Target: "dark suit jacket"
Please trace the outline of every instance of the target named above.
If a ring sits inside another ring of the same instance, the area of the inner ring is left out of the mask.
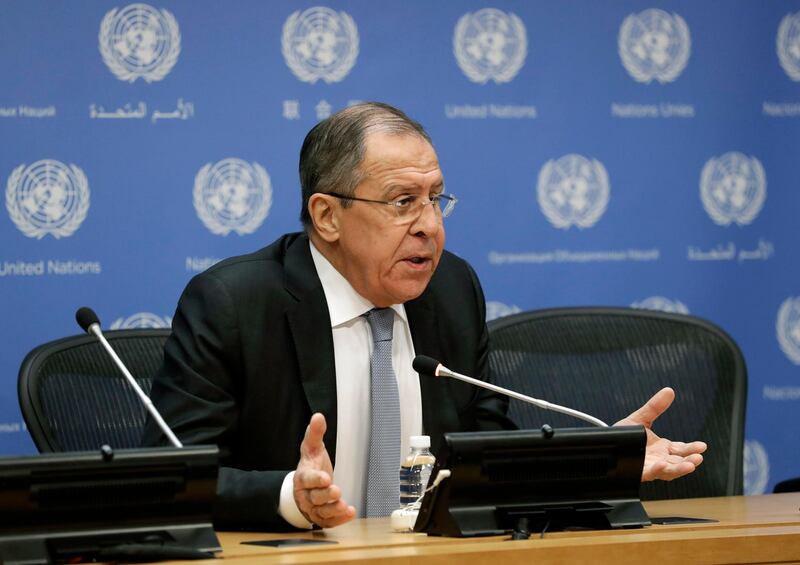
[[[327,303],[310,254],[307,235],[291,233],[253,254],[227,259],[192,279],[182,295],[173,322],[173,333],[166,343],[164,366],[154,381],[150,397],[177,435],[185,444],[218,444],[222,457],[214,519],[216,527],[279,530],[290,527],[277,513],[280,488],[285,475],[296,467],[304,431],[313,412],[324,413],[328,426],[324,441],[332,462],[336,460],[337,404],[333,342]],[[442,360],[449,368],[468,375],[485,376],[488,372],[484,298],[475,273],[464,261],[445,251],[427,290],[418,298],[405,304],[415,351]],[[434,453],[441,447],[444,432],[513,427],[506,417],[506,399],[458,381],[421,376],[424,431],[431,436]],[[162,444],[166,442],[153,422],[148,422],[144,436],[144,445]]]

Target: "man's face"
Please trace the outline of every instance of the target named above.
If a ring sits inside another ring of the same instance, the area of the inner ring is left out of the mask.
[[[353,201],[349,207],[338,210],[339,221],[338,260],[336,266],[358,293],[379,307],[405,302],[419,296],[425,289],[430,280],[442,254],[445,237],[441,214],[430,205],[425,206],[419,216],[409,220],[399,220],[392,206],[357,201]],[[443,179],[436,154],[429,142],[415,135],[394,135],[374,132],[366,137],[366,152],[360,168],[364,178],[356,188],[354,196],[374,200],[393,201],[406,195],[425,199],[443,191]]]

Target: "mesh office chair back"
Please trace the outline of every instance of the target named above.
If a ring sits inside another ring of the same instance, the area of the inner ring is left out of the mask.
[[[695,473],[672,482],[657,481],[642,484],[642,499],[668,499],[742,494],[743,485],[743,444],[747,379],[744,359],[737,345],[724,331],[710,323],[691,316],[627,308],[563,308],[524,312],[489,322],[490,342],[489,362],[497,384],[529,395],[587,412],[610,424],[628,415],[662,387],[670,386],[676,390],[676,401],[653,427],[658,434],[673,440],[704,440],[709,446],[704,462]],[[511,399],[509,416],[522,428],[537,428],[546,423],[554,427],[575,427],[591,424]]]
[[[105,443],[116,449],[138,447],[145,420],[146,410],[124,377],[94,336],[78,335],[42,344],[30,352],[23,361],[19,374],[18,387],[20,406],[31,436],[40,452],[55,452],[97,449]],[[169,329],[106,330],[105,336],[145,392],[149,394],[153,377],[163,361],[163,345],[170,333]]]

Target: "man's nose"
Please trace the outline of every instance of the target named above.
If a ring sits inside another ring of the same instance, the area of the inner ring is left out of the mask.
[[[424,235],[429,237],[436,234],[439,230],[443,229],[442,217],[436,208],[437,204],[433,202],[422,207],[421,213],[411,225],[411,232],[417,235]]]

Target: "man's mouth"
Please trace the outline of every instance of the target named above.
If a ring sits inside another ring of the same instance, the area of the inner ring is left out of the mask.
[[[403,260],[408,266],[414,269],[423,269],[428,268],[431,262],[431,258],[427,256],[411,256],[404,259]]]

